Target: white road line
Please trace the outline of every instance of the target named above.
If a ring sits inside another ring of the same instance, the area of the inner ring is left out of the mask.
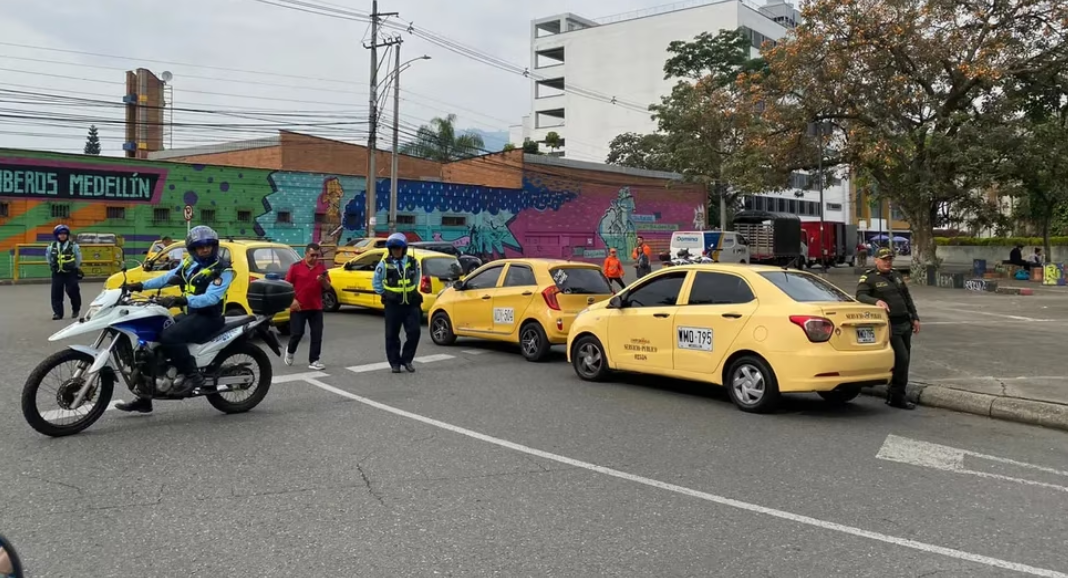
[[[330,376],[328,374],[321,372],[304,372],[306,373],[285,374],[273,376],[272,383],[273,384],[287,383],[297,381],[306,381],[309,379],[321,378]]]
[[[939,308],[935,307],[935,311],[945,311],[969,314],[974,314],[1019,321],[1038,322],[1050,322],[1056,320],[1050,319],[1040,319],[1022,316],[993,313],[975,310],[966,310],[950,308]]]
[[[1046,578],[1068,578],[1068,574],[913,540],[875,532],[767,507],[692,489],[581,461],[507,441],[380,403],[313,379],[307,379],[308,383],[325,390],[369,406],[435,427],[519,452],[609,476],[735,508],[823,529],[837,532],[978,564]]]
[[[415,362],[423,364],[449,360],[454,358],[454,356],[446,354],[435,354],[437,355],[432,355],[414,358]]]
[[[488,352],[487,350],[477,349],[471,349],[469,350],[465,350],[460,353],[462,353],[472,355],[480,355]]]
[[[374,363],[347,367],[346,369],[355,373],[362,373],[390,369],[390,364],[386,362]],[[454,356],[445,354],[438,354],[413,358],[415,362],[423,364],[454,359]],[[315,379],[313,377],[308,379]]]
[[[922,321],[922,326],[937,325],[985,325],[989,326],[991,322],[987,321]],[[1054,320],[1040,319],[1029,319],[1031,320],[1014,320],[1020,322],[1037,323],[1051,322]],[[1004,321],[1004,323],[1009,323],[1012,319]]]
[[[64,419],[85,416],[94,406],[84,406],[75,410],[51,410],[43,412],[40,414],[43,419],[50,422],[57,419]],[[108,405],[105,411],[113,410],[117,404],[123,401],[115,398]]]

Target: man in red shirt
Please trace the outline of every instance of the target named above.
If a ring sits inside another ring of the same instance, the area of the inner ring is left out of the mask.
[[[311,347],[309,355],[309,368],[318,371],[326,368],[320,361],[323,327],[323,314],[322,291],[332,289],[326,269],[320,260],[322,248],[316,243],[311,243],[306,246],[305,258],[301,261],[293,264],[287,273],[285,280],[293,285],[295,290],[294,301],[290,308],[291,314],[291,334],[284,360],[287,365],[292,365],[297,348],[304,334],[305,324],[311,327]]]

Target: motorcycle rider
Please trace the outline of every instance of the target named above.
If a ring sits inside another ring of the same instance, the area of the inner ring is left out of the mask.
[[[225,325],[224,310],[225,296],[235,276],[230,262],[219,256],[219,235],[208,226],[195,226],[189,232],[186,239],[186,255],[182,262],[168,273],[145,282],[127,284],[126,288],[133,292],[149,289],[161,289],[171,284],[182,286],[182,297],[160,297],[160,304],[168,308],[183,307],[186,311],[175,317],[175,323],[165,328],[160,335],[160,345],[163,352],[171,361],[178,373],[185,376],[184,381],[171,392],[175,395],[183,395],[205,384],[204,379],[188,349],[188,344],[215,333]],[[138,396],[135,400],[115,405],[120,411],[148,413],[152,411],[152,399]]]
[[[53,231],[54,241],[50,243],[46,251],[46,258],[52,273],[51,282],[51,302],[54,315],[53,320],[63,320],[64,290],[69,297],[71,302],[73,318],[78,318],[82,306],[79,282],[79,272],[82,261],[82,255],[78,244],[70,238],[70,230],[65,224],[58,224]]]

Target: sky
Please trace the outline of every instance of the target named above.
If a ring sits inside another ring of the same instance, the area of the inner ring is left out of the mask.
[[[82,152],[89,124],[98,124],[104,155],[122,156],[124,71],[140,67],[173,73],[174,148],[271,136],[283,127],[349,141],[365,142],[368,130],[370,51],[363,47],[370,34],[368,22],[350,17],[371,12],[371,0],[2,0],[0,14],[0,147]],[[530,21],[568,11],[593,19],[665,5],[667,0],[379,0],[379,11],[400,13],[389,21],[404,28],[409,24],[440,39],[437,44],[392,28],[384,31],[402,37],[401,61],[428,54],[431,60],[414,62],[401,75],[401,140],[434,117],[456,114],[458,128],[504,132],[530,111],[530,83],[521,73],[530,63]],[[464,56],[439,45],[457,43],[478,56]],[[384,122],[392,122],[392,92],[384,103]],[[379,137],[387,149],[391,135],[386,125]],[[293,5],[318,6],[314,13],[293,9]]]

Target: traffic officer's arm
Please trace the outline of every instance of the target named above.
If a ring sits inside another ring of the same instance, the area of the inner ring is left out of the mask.
[[[913,329],[914,333],[919,333],[920,329],[920,321],[917,310],[908,287],[903,281],[900,284],[901,291],[912,321]]]
[[[72,243],[72,249],[75,260],[75,268],[80,268],[83,261],[82,257],[82,253],[80,247],[77,243]]]
[[[46,250],[46,258],[49,268],[54,272],[58,270],[58,265],[56,261],[56,258],[53,254],[52,248],[53,246],[51,243]]]
[[[230,286],[234,278],[234,274],[233,270],[229,269],[220,273],[220,277],[211,283],[205,293],[198,295],[187,295],[185,298],[188,306],[194,309],[208,307],[215,305],[223,301]]]
[[[375,293],[381,295],[385,292],[384,284],[385,270],[385,265],[384,261],[380,261],[374,271],[372,282],[372,287]]]
[[[870,278],[870,274],[864,274],[858,281],[858,285],[856,290],[855,297],[858,301],[871,305],[881,306],[882,300],[875,295],[875,288]]]
[[[142,283],[142,289],[145,290],[161,289],[169,285],[177,275],[183,265],[179,264],[169,272],[149,280]]]

